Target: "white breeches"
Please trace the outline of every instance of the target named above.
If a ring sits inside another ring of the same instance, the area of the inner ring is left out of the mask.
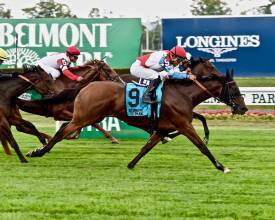
[[[61,73],[60,72],[60,71],[52,67],[44,65],[39,64],[40,67],[46,72],[52,76],[54,80],[59,77]]]
[[[148,79],[154,79],[158,78],[159,74],[158,72],[149,68],[144,68],[146,67],[142,66],[140,61],[138,60],[137,60],[131,65],[130,69],[130,73],[135,76],[138,77]]]

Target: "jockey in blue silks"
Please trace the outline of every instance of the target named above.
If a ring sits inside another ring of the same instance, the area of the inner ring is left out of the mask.
[[[134,76],[152,80],[148,87],[143,97],[143,101],[147,103],[154,103],[153,96],[155,90],[158,86],[162,80],[169,79],[187,79],[194,80],[196,79],[195,75],[192,75],[191,70],[188,68],[183,71],[180,71],[179,65],[188,61],[187,54],[184,48],[179,46],[174,46],[171,50],[167,51],[168,50],[159,51],[144,55],[139,57],[132,65],[130,69],[130,73]]]

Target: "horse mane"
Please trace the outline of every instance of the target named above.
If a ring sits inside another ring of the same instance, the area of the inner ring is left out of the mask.
[[[201,63],[210,62],[212,64],[209,60],[208,58],[198,57],[199,58],[194,58],[192,57],[190,61],[190,67],[191,69],[195,68],[195,66]],[[221,76],[216,74],[214,72],[213,75],[214,75]]]
[[[83,69],[89,67],[94,67],[100,63],[101,61],[96,59],[94,60],[87,60],[83,65],[79,65],[74,67],[70,67],[69,69],[75,71],[80,70],[78,69]]]

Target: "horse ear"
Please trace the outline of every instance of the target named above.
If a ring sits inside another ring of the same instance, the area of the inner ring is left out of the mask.
[[[230,74],[230,75],[233,80],[234,75],[234,71],[232,67]]]
[[[226,78],[229,78],[230,76],[230,74],[229,69],[226,69]]]

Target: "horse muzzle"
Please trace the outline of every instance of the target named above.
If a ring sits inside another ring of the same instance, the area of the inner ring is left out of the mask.
[[[233,114],[244,115],[248,110],[249,109],[245,106],[235,105],[231,108],[231,110]]]

